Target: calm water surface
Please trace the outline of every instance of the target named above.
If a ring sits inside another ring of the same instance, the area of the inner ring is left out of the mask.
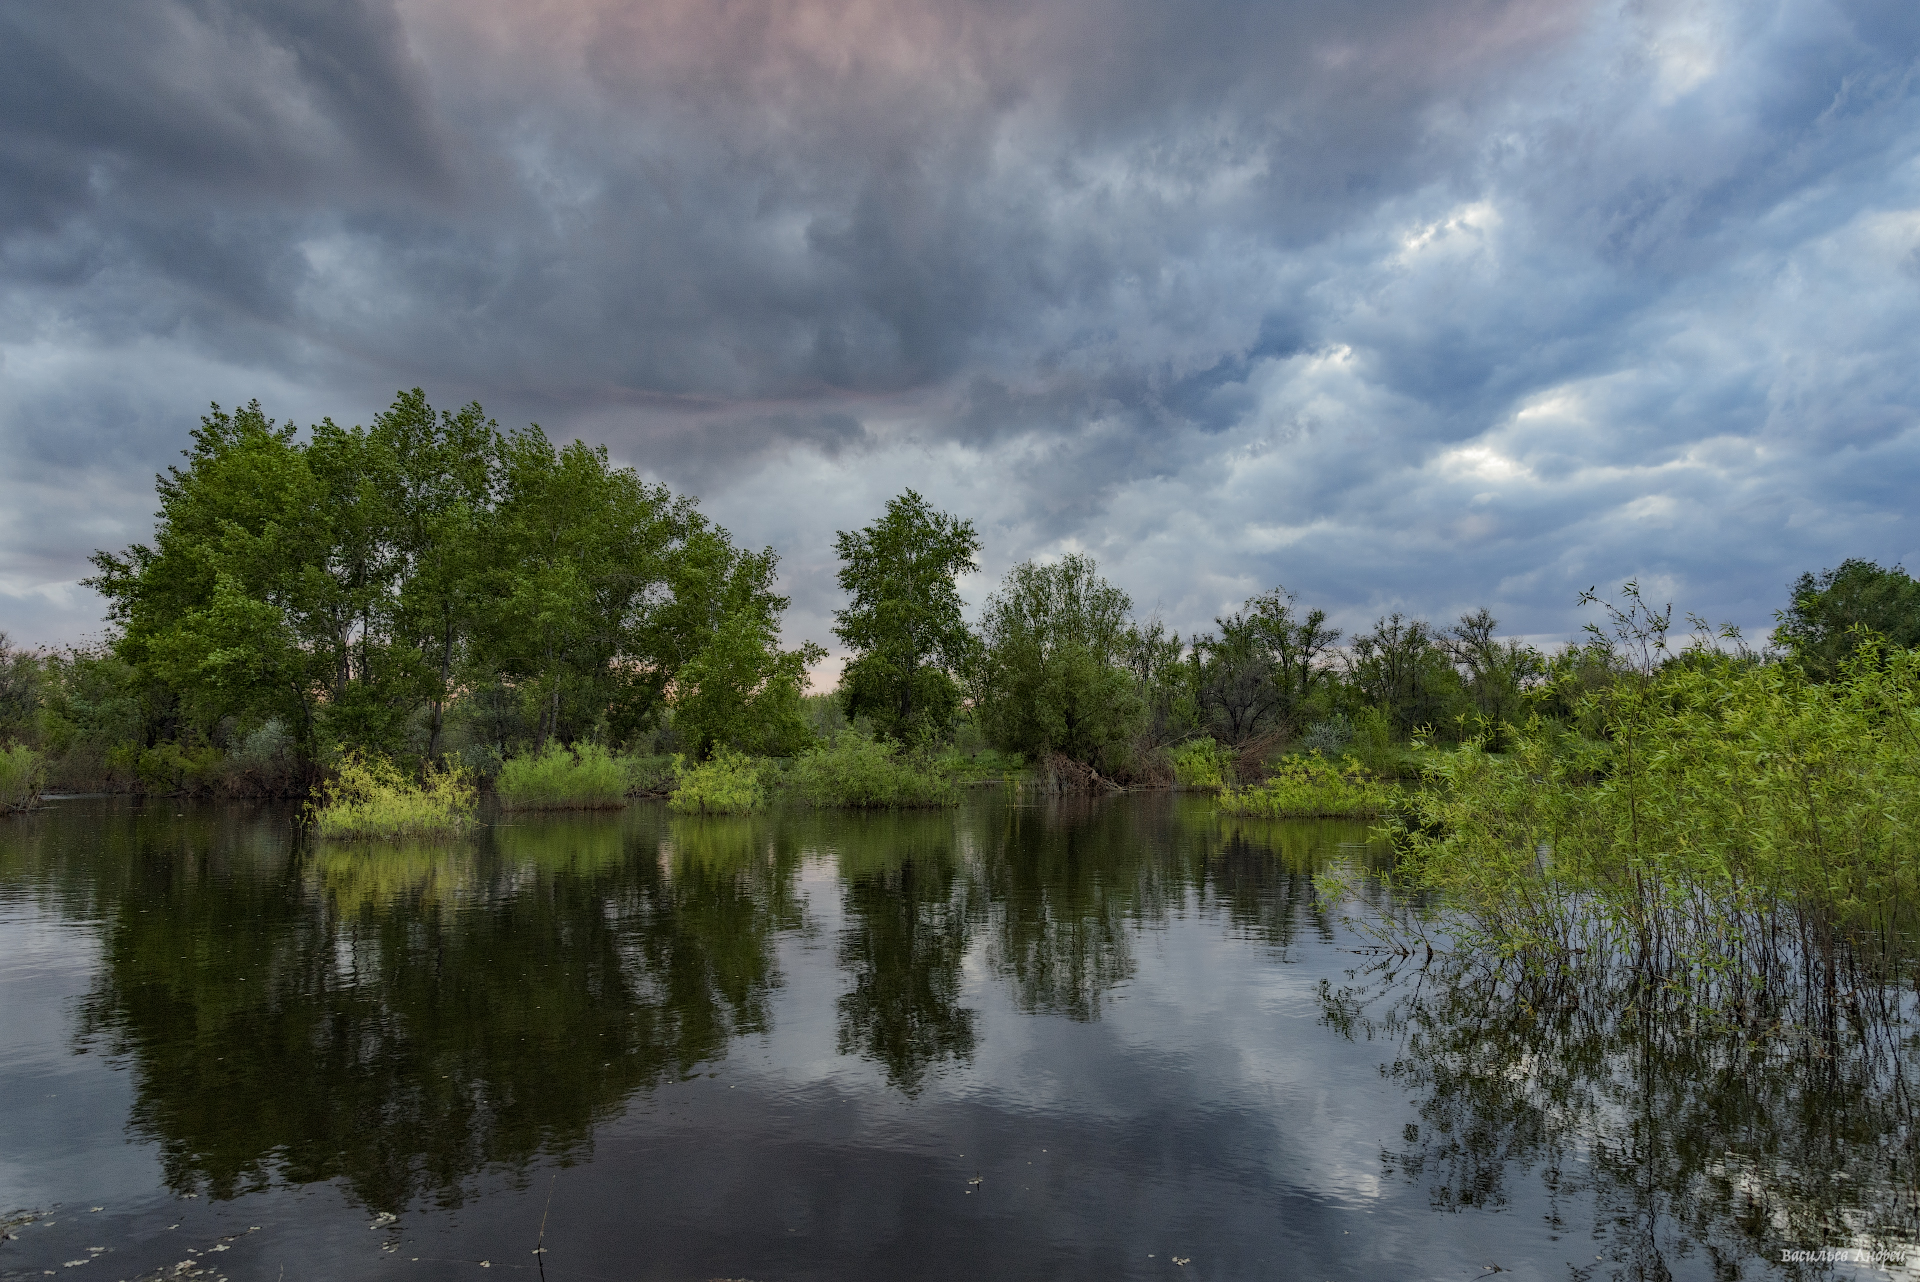
[[[297,840],[287,810],[75,799],[0,826],[0,1215],[0,1277],[473,1278],[1147,1278],[1771,1277],[1830,1271],[1781,1263],[1783,1251],[1825,1245],[1901,1251],[1917,1227],[1908,1048],[1859,1064],[1722,1046],[1694,1031],[1643,1027],[1606,992],[1574,993],[1555,1011],[1376,950],[1349,920],[1393,905],[1322,902],[1312,873],[1332,862],[1379,859],[1360,826],[1223,821],[1203,802],[1162,795],[1039,806],[987,789],[954,814],[686,820],[649,803],[609,816],[503,820],[455,848],[353,849]],[[1840,1263],[1839,1275],[1885,1276],[1886,1266]]]

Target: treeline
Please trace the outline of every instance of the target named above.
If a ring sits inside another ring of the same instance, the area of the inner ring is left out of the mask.
[[[783,648],[775,550],[742,548],[695,505],[578,442],[557,447],[537,426],[505,433],[477,406],[437,413],[415,389],[365,427],[274,423],[257,405],[206,414],[181,465],[160,476],[154,542],[94,556],[113,629],[105,644],[39,656],[0,646],[0,744],[27,748],[56,785],[241,793],[302,792],[343,749],[415,765],[456,759],[489,778],[509,759],[587,743],[636,758],[796,757],[848,727],[911,754],[969,757],[989,748],[1124,783],[1170,782],[1182,746],[1211,740],[1210,763],[1254,777],[1276,756],[1303,748],[1354,755],[1378,773],[1396,773],[1410,738],[1500,745],[1532,717],[1578,724],[1594,690],[1653,664],[1690,662],[1725,645],[1668,650],[1671,611],[1652,612],[1629,588],[1631,628],[1596,629],[1586,642],[1551,652],[1497,636],[1498,621],[1484,609],[1443,625],[1393,614],[1349,637],[1281,587],[1260,594],[1186,638],[1135,614],[1133,602],[1083,554],[1015,565],[968,626],[956,580],[978,569],[976,529],[906,490],[869,526],[837,536],[846,603],[833,628],[850,659],[833,696],[806,696],[806,669],[826,652],[813,643]],[[1920,643],[1920,587],[1901,570],[1852,561],[1796,584],[1773,642],[1814,680],[1830,680],[1863,635],[1898,648]],[[1765,662],[1735,639],[1737,662]]]

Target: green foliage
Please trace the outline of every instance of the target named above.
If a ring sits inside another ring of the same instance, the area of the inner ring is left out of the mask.
[[[1386,813],[1393,804],[1394,793],[1351,756],[1336,763],[1316,753],[1286,758],[1263,783],[1223,792],[1219,804],[1228,813],[1269,818],[1370,818]]]
[[[676,766],[677,759],[673,755],[657,754],[630,754],[617,759],[625,775],[625,793],[629,796],[668,796],[677,783]]]
[[[1920,647],[1920,585],[1899,566],[1887,570],[1870,561],[1850,558],[1837,567],[1816,574],[1803,574],[1793,587],[1788,608],[1779,613],[1773,643],[1791,654],[1815,680],[1828,681],[1840,677],[1844,661],[1870,636],[1878,636],[1890,649]]]
[[[971,523],[934,510],[910,488],[889,501],[881,519],[859,531],[836,534],[836,549],[843,563],[837,581],[850,597],[848,607],[836,612],[834,632],[854,653],[842,675],[841,688],[848,717],[868,716],[882,735],[903,744],[922,744],[945,732],[959,705],[959,675],[969,666],[976,645],[964,622],[955,577],[976,570],[979,540]]]
[[[1012,780],[1025,768],[1025,759],[1018,754],[986,748],[974,748],[970,750],[957,743],[933,758],[932,768],[939,773],[950,776],[957,780]]]
[[[47,772],[43,758],[34,750],[22,744],[16,744],[9,748],[0,748],[0,812],[24,811],[35,807],[46,784]]]
[[[781,651],[773,553],[742,553],[692,505],[577,441],[558,447],[536,427],[503,435],[476,405],[437,415],[418,390],[403,394],[367,428],[317,424],[306,441],[252,404],[232,415],[214,406],[194,435],[185,463],[159,479],[160,512],[153,543],[95,556],[97,586],[121,629],[113,655],[130,673],[137,726],[92,749],[149,751],[164,743],[228,745],[227,728],[278,722],[306,762],[323,742],[436,760],[449,748],[487,747],[498,761],[552,741],[640,744],[678,701],[699,752],[722,740],[756,751],[793,752],[812,742],[796,704],[813,647]]]
[[[1230,787],[1235,753],[1231,749],[1207,737],[1188,741],[1173,748],[1170,753],[1175,781],[1181,787],[1216,791]]]
[[[741,814],[763,809],[768,801],[767,791],[755,762],[744,754],[721,746],[708,761],[689,766],[682,762],[676,765],[676,786],[669,798],[669,806],[674,812],[689,814]]]
[[[1024,562],[1010,569],[999,590],[988,598],[982,620],[984,653],[976,672],[975,709],[983,728],[995,746],[1038,758],[1055,751],[1081,763],[1114,765],[1129,752],[1128,742],[1141,720],[1142,701],[1127,663],[1135,635],[1128,621],[1130,598],[1099,576],[1093,559],[1074,553],[1053,564]]]
[[[673,603],[665,612],[685,647],[697,646],[675,673],[672,695],[674,733],[700,757],[722,748],[757,755],[789,756],[811,747],[814,737],[805,703],[806,669],[826,654],[823,648],[809,642],[792,651],[780,650],[779,620],[789,601],[772,590],[779,558],[770,547],[756,554],[734,548],[723,531],[705,531],[690,541],[673,577]]]
[[[1458,733],[1459,719],[1469,711],[1466,690],[1447,650],[1441,643],[1441,634],[1424,621],[1407,619],[1397,612],[1380,619],[1373,632],[1355,637],[1346,658],[1347,678],[1352,694],[1362,706],[1382,713],[1395,737],[1405,737],[1424,728],[1444,735]]]
[[[1829,683],[1810,682],[1794,665],[1750,665],[1734,662],[1669,664],[1640,681],[1620,681],[1590,699],[1608,737],[1589,740],[1536,720],[1503,758],[1470,744],[1430,763],[1437,780],[1416,799],[1403,873],[1421,884],[1447,890],[1468,910],[1471,940],[1500,953],[1558,962],[1579,949],[1685,983],[1735,994],[1780,985],[1796,967],[1876,973],[1910,933],[1920,869],[1920,652],[1884,654],[1870,644]]]
[[[388,759],[349,752],[339,761],[318,802],[308,807],[314,829],[323,837],[339,839],[399,840],[448,838],[467,830],[474,821],[476,791],[458,766],[437,771],[428,766],[420,783],[411,782]]]
[[[811,806],[880,809],[950,806],[958,803],[958,793],[952,777],[939,771],[932,762],[903,754],[896,746],[847,730],[831,744],[814,749],[796,761],[786,780],[796,799]]]
[[[625,763],[595,744],[581,744],[571,751],[557,744],[550,744],[544,750],[509,759],[502,766],[493,785],[503,807],[508,810],[617,808],[624,805],[629,786],[629,772]]]

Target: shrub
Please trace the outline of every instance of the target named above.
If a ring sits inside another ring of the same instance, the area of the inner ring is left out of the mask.
[[[0,750],[0,812],[24,811],[35,807],[46,784],[47,773],[44,761],[38,753],[24,745],[17,745],[9,749]]]
[[[1283,761],[1262,785],[1223,791],[1219,805],[1232,813],[1273,818],[1367,818],[1385,813],[1392,803],[1393,793],[1350,756],[1337,764],[1315,753]]]
[[[817,748],[798,759],[787,776],[796,799],[813,806],[879,809],[948,806],[957,804],[957,789],[951,776],[937,772],[928,762],[904,756],[891,745],[848,730],[828,746]]]
[[[1227,787],[1234,757],[1232,750],[1210,738],[1199,738],[1177,745],[1170,752],[1175,781],[1180,787],[1218,791]]]
[[[717,814],[746,813],[764,808],[768,798],[756,764],[744,754],[721,747],[709,761],[692,766],[685,765],[680,757],[675,758],[676,786],[669,798],[669,808],[680,813]]]
[[[496,792],[504,809],[589,809],[623,807],[628,789],[628,772],[625,763],[597,745],[582,744],[573,752],[555,742],[542,751],[512,758],[503,763],[495,780]]]
[[[350,752],[339,763],[332,778],[323,788],[320,803],[309,808],[312,822],[322,837],[349,839],[445,838],[466,830],[472,823],[477,794],[463,771],[457,766],[441,772],[428,768],[421,784],[410,783],[390,761],[381,757],[364,758]]]
[[[619,759],[625,772],[627,796],[666,796],[672,792],[676,784],[676,756],[663,754],[630,754]]]

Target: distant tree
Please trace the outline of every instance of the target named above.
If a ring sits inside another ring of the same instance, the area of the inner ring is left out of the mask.
[[[1462,676],[1478,717],[1493,735],[1501,735],[1500,727],[1519,725],[1524,719],[1522,709],[1527,695],[1546,675],[1546,659],[1537,649],[1515,640],[1500,641],[1493,636],[1499,622],[1485,607],[1461,617],[1455,625],[1438,633],[1437,642],[1449,655]]]
[[[1898,565],[1886,570],[1873,561],[1850,559],[1817,574],[1805,573],[1793,586],[1788,607],[1778,613],[1773,643],[1795,657],[1811,677],[1824,682],[1839,676],[1841,663],[1853,654],[1867,633],[1878,636],[1886,644],[1904,649],[1920,645],[1920,585]]]
[[[836,533],[836,548],[843,564],[837,580],[850,599],[847,607],[836,612],[834,632],[854,653],[840,680],[848,716],[868,715],[880,733],[905,744],[924,742],[947,728],[960,702],[959,677],[970,661],[975,642],[963,619],[956,577],[975,570],[979,541],[972,523],[933,509],[910,488],[888,502],[882,518],[858,531]]]
[[[1255,624],[1273,660],[1272,679],[1278,693],[1276,715],[1294,734],[1303,731],[1309,721],[1325,714],[1328,694],[1336,675],[1328,660],[1343,633],[1328,626],[1326,612],[1318,608],[1296,611],[1294,594],[1279,586],[1247,602],[1246,613]]]
[[[33,653],[13,646],[5,632],[0,630],[0,747],[34,738],[41,704],[43,682],[40,662]]]
[[[1013,567],[986,604],[981,625],[983,656],[976,675],[975,704],[989,737],[1000,747],[1031,754],[1056,751],[1085,764],[1117,766],[1140,719],[1142,704],[1128,661],[1137,635],[1129,620],[1130,599],[1100,576],[1091,557],[1072,553],[1053,565],[1028,561]]]
[[[1393,733],[1404,735],[1426,726],[1443,733],[1455,728],[1449,723],[1464,709],[1463,684],[1430,624],[1420,620],[1409,620],[1397,612],[1381,618],[1372,632],[1355,637],[1346,657],[1348,685],[1364,706],[1382,713]]]

